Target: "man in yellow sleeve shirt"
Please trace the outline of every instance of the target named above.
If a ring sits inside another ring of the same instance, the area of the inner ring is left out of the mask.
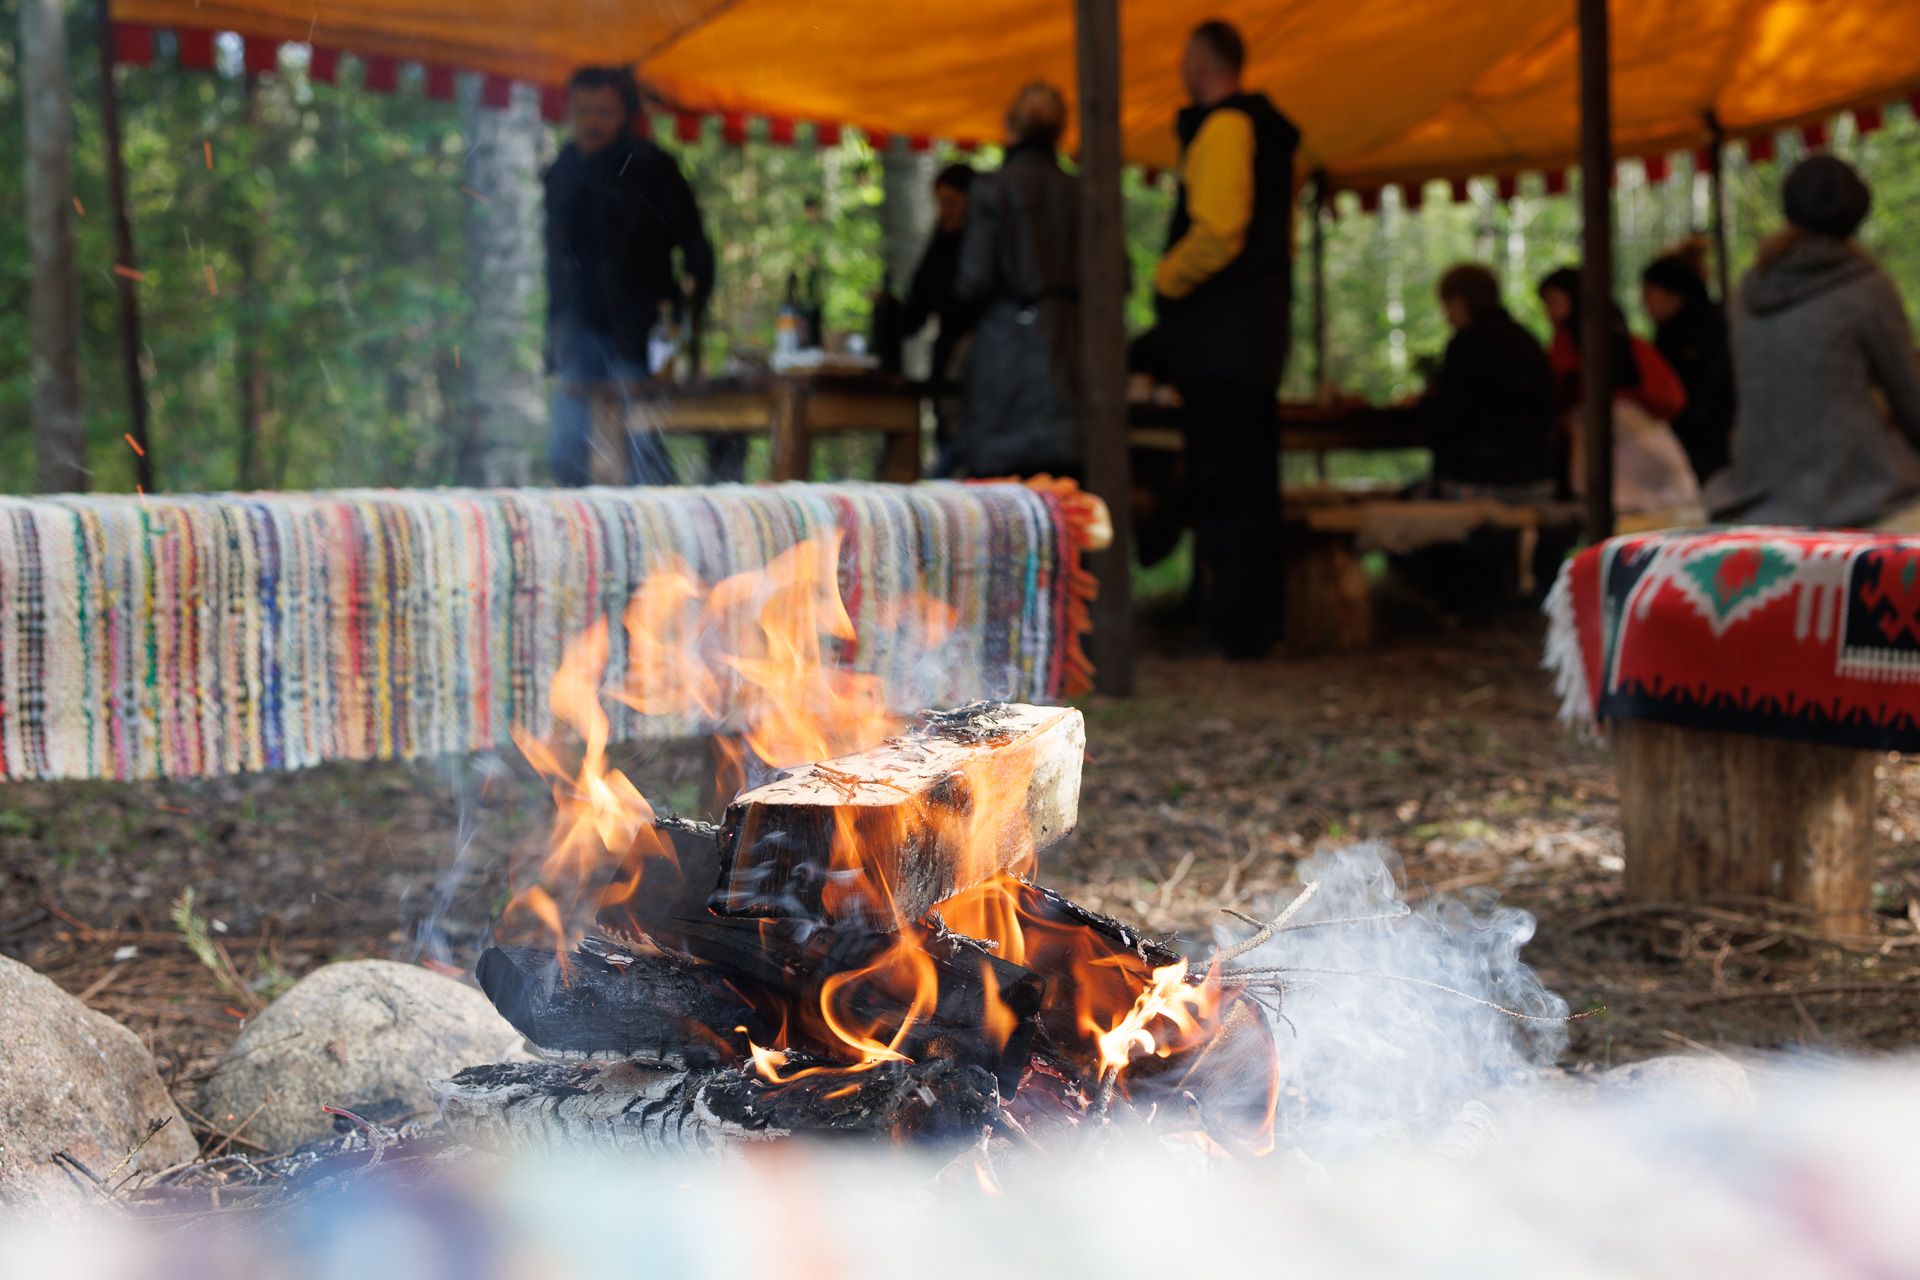
[[[1182,73],[1192,101],[1176,120],[1182,147],[1179,199],[1154,281],[1166,371],[1183,398],[1189,487],[1209,639],[1231,658],[1256,659],[1268,653],[1280,635],[1284,589],[1280,550],[1277,396],[1290,338],[1292,164],[1300,131],[1261,94],[1243,91],[1244,42],[1232,26],[1212,20],[1194,30],[1185,53]]]

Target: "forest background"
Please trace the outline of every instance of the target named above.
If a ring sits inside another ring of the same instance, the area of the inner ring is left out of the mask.
[[[468,183],[479,119],[471,82],[454,102],[427,99],[417,66],[392,94],[364,90],[351,60],[333,85],[308,80],[302,47],[284,48],[278,74],[247,80],[237,39],[222,42],[217,72],[177,70],[163,40],[155,65],[119,71],[131,211],[139,253],[150,435],[167,491],[455,483],[471,427],[472,362],[461,357],[483,347],[537,386],[544,338],[539,297],[506,345],[477,336],[467,265],[470,221],[528,201],[492,201]],[[652,134],[681,161],[695,188],[721,264],[706,347],[711,367],[768,350],[789,274],[822,263],[828,332],[862,332],[885,268],[889,180],[959,158],[990,169],[999,159],[991,146],[966,158],[942,143],[934,160],[903,169],[851,131],[834,146],[768,144],[758,121],[743,146],[726,143],[711,120],[697,141],[679,142],[662,114]],[[1534,282],[1578,257],[1578,177],[1568,195],[1547,197],[1540,175],[1524,175],[1517,198],[1502,201],[1490,180],[1469,183],[1467,202],[1451,203],[1439,182],[1415,211],[1391,188],[1373,215],[1343,192],[1327,225],[1328,369],[1340,388],[1382,402],[1418,392],[1447,335],[1432,286],[1449,264],[1474,259],[1496,268],[1514,314],[1545,337]],[[94,490],[132,491],[126,388],[121,376],[93,25],[77,13],[69,19],[82,313],[82,383]],[[22,209],[23,144],[16,41],[0,42],[0,492],[29,491],[34,477],[28,370],[28,258]],[[1830,148],[1860,167],[1876,197],[1862,240],[1894,276],[1912,313],[1920,297],[1920,125],[1906,108],[1891,108],[1884,129],[1865,137],[1844,117]],[[1707,182],[1681,158],[1667,178],[1650,184],[1638,163],[1622,165],[1618,191],[1618,292],[1639,330],[1649,331],[1633,283],[1649,258],[1708,223]],[[1802,153],[1798,139],[1782,135],[1777,159],[1753,165],[1737,147],[1727,165],[1728,226],[1735,279],[1778,220],[1779,178]],[[1149,282],[1173,198],[1173,178],[1129,169],[1124,182],[1134,289],[1126,318],[1136,333],[1152,322]],[[1295,340],[1285,393],[1313,394],[1312,324],[1304,246],[1296,268]],[[0,31],[19,31],[14,3],[0,0]],[[548,159],[565,139],[544,126],[538,145]],[[820,467],[851,469],[854,456],[827,451]],[[540,474],[544,439],[526,441]]]

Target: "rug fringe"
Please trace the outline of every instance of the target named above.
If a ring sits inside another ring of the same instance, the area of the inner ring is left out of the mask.
[[[1596,738],[1599,734],[1573,607],[1571,580],[1573,561],[1570,557],[1560,565],[1555,582],[1542,607],[1550,622],[1542,666],[1554,674],[1554,689],[1560,700],[1559,719],[1584,739]]]

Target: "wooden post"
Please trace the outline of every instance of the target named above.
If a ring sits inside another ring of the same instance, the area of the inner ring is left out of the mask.
[[[24,194],[31,277],[29,311],[31,414],[36,452],[37,488],[42,492],[73,492],[87,489],[86,445],[79,384],[79,312],[70,155],[73,123],[62,0],[20,0],[20,83],[26,156]]]
[[[1820,931],[1845,938],[1869,934],[1873,876],[1872,829],[1875,807],[1874,752],[1626,719],[1610,725],[1619,776],[1627,897],[1633,901],[1682,902],[1729,896],[1765,896],[1809,908]]]
[[[1611,535],[1614,527],[1612,414],[1613,400],[1612,339],[1613,324],[1612,227],[1609,31],[1607,0],[1578,0],[1580,56],[1582,227],[1583,254],[1582,307],[1582,382],[1586,496],[1586,535],[1595,544]]]
[[[1123,696],[1132,693],[1134,668],[1130,530],[1131,485],[1126,405],[1127,349],[1124,310],[1127,282],[1121,179],[1119,0],[1076,0],[1080,144],[1080,299],[1085,387],[1084,434],[1088,489],[1107,501],[1114,541],[1106,551],[1087,557],[1101,587],[1093,608],[1091,652],[1098,692]]]
[[[1311,207],[1311,277],[1315,366],[1315,396],[1317,400],[1328,384],[1327,354],[1328,346],[1328,322],[1326,300],[1324,226],[1328,178],[1323,168],[1313,174],[1314,191]]]
[[[1709,146],[1710,234],[1714,249],[1715,271],[1721,305],[1725,309],[1731,302],[1730,284],[1731,268],[1729,259],[1725,218],[1724,173],[1724,133],[1714,112],[1708,111],[1705,118],[1711,133]]]
[[[137,269],[131,222],[127,203],[115,67],[115,47],[110,0],[96,0],[96,31],[101,83],[101,106],[110,199],[115,229],[117,263],[131,272]],[[135,445],[135,479],[140,492],[151,493],[155,488],[153,449],[148,430],[148,407],[141,364],[141,321],[135,281],[130,274],[116,274],[118,297],[123,371],[127,387],[130,427],[128,434]]]
[[[775,383],[772,401],[772,436],[770,466],[770,478],[777,482],[811,480],[810,437],[807,420],[807,390],[802,382],[789,378],[778,378]]]

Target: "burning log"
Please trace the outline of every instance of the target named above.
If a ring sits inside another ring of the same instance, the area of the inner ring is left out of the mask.
[[[686,1069],[715,1068],[745,1060],[750,1036],[770,1044],[775,1032],[728,987],[725,973],[675,954],[641,954],[588,940],[564,962],[552,949],[501,945],[484,952],[475,973],[481,987],[498,1011],[530,1042],[551,1056],[625,1059]]]
[[[738,798],[730,805],[720,839],[720,880],[711,905],[724,915],[795,918],[894,929],[919,919],[933,905],[999,873],[1026,866],[1034,853],[1066,835],[1076,822],[1085,725],[1077,709],[978,702],[952,712],[928,713],[922,725],[869,750],[826,763],[806,764]]]

